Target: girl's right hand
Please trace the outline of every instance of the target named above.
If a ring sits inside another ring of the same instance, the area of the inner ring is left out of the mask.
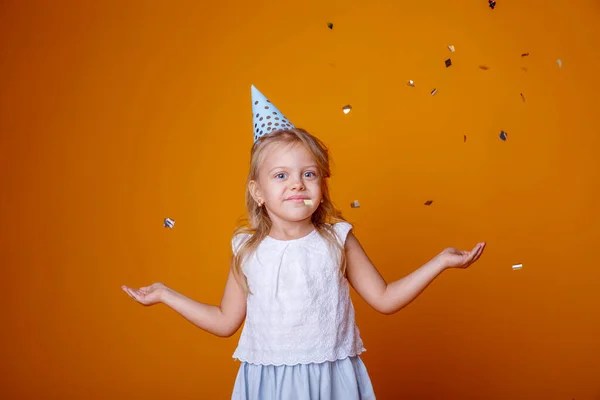
[[[161,302],[164,291],[168,289],[165,285],[159,282],[147,287],[142,287],[137,290],[124,285],[120,288],[128,294],[128,295],[141,304],[147,306],[153,305]]]

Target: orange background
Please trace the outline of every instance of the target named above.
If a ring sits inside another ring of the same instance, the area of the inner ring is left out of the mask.
[[[219,303],[227,274],[232,229],[244,210],[243,194],[252,137],[250,85],[254,84],[298,126],[309,129],[329,145],[334,159],[332,193],[376,266],[388,281],[401,278],[449,246],[470,249],[478,240],[489,242],[482,259],[467,271],[446,271],[413,304],[393,316],[380,316],[353,293],[359,326],[368,351],[363,355],[379,399],[600,399],[600,304],[598,252],[600,179],[598,114],[600,27],[597,0],[499,2],[493,12],[484,1],[358,1],[238,2],[3,2],[0,6],[0,154],[3,286],[1,399],[229,399],[238,365],[231,357],[239,335],[224,340],[200,331],[164,305],[142,308],[119,289],[122,284],[138,287],[159,281],[199,301]],[[167,216],[177,221],[173,230],[161,226]],[[347,116],[340,109],[347,103],[354,107]],[[497,138],[502,129],[509,134],[506,142]],[[360,200],[360,209],[350,209],[352,200]],[[520,272],[510,267],[522,262]]]

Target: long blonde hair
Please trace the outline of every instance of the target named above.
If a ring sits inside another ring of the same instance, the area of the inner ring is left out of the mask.
[[[337,209],[331,201],[327,179],[331,176],[328,149],[320,140],[303,129],[299,128],[292,128],[271,133],[262,137],[255,142],[251,150],[250,168],[247,179],[246,192],[246,198],[247,218],[240,221],[234,232],[234,237],[239,234],[247,234],[252,235],[239,248],[233,258],[232,265],[234,274],[247,293],[249,293],[248,283],[242,271],[242,265],[245,259],[253,254],[258,246],[271,230],[272,222],[264,207],[260,207],[252,196],[250,190],[250,182],[258,180],[259,167],[269,148],[275,144],[285,144],[290,145],[301,144],[312,154],[316,162],[321,179],[322,202],[312,215],[311,220],[317,231],[327,242],[331,250],[337,253],[341,275],[345,277],[346,269],[346,259],[344,247],[340,244],[333,228],[333,224],[346,221],[343,217],[341,211]]]

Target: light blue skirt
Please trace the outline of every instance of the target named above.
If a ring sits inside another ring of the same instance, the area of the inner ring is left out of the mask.
[[[276,366],[272,365],[259,365],[242,362],[237,375],[232,395],[232,400],[371,400],[376,398],[366,367],[359,356],[354,356],[332,362]]]

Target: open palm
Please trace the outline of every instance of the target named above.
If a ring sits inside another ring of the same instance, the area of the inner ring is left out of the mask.
[[[147,306],[153,305],[159,303],[162,293],[166,287],[165,285],[159,282],[146,287],[142,287],[138,289],[134,289],[124,285],[120,288],[124,291],[131,297],[135,300],[144,305]]]
[[[480,257],[486,245],[486,242],[480,242],[470,251],[466,251],[458,250],[454,248],[448,248],[442,251],[438,256],[441,260],[443,265],[447,268],[466,268],[477,261]]]

